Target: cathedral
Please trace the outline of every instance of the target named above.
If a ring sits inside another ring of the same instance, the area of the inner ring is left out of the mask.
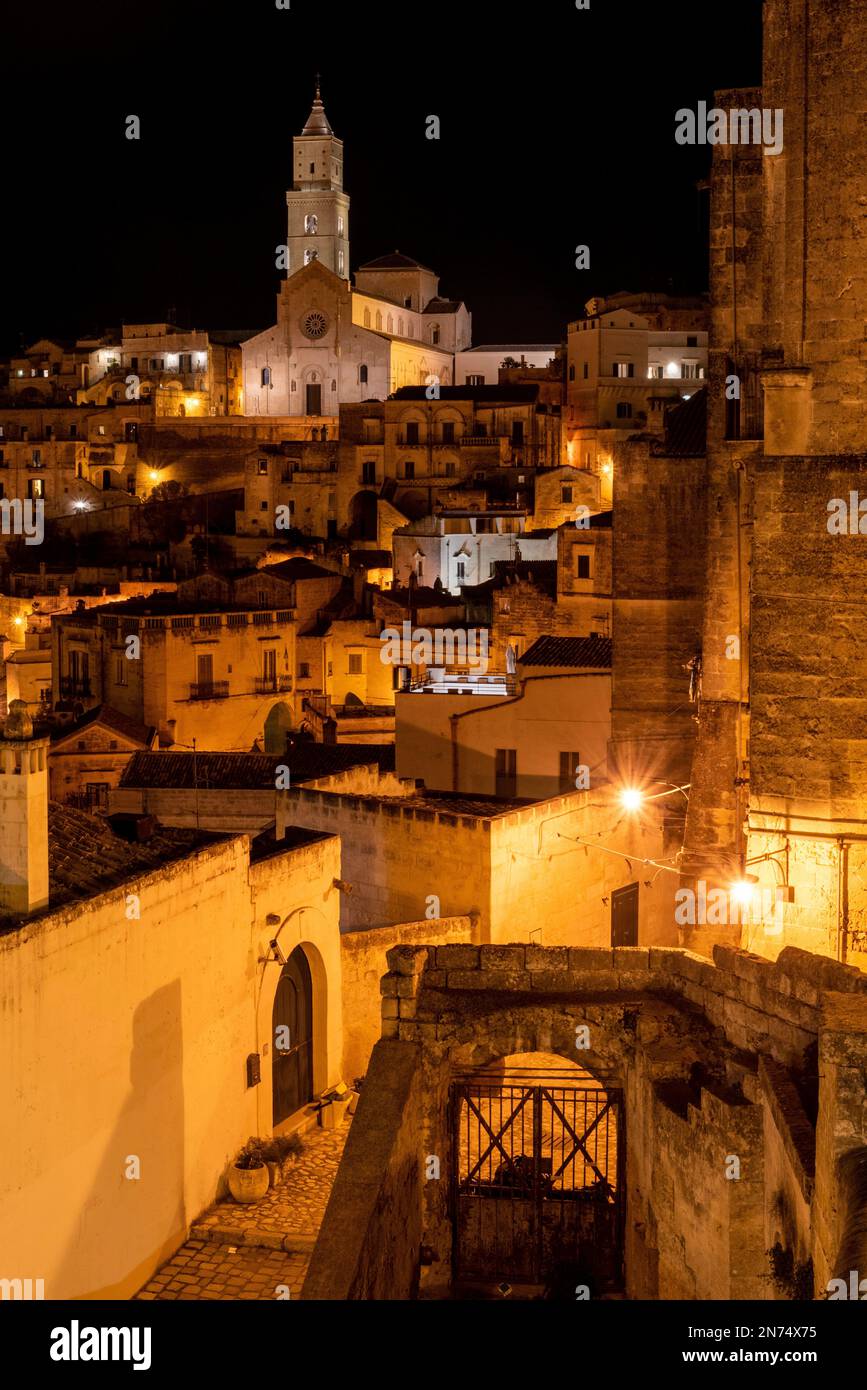
[[[287,192],[288,229],[286,246],[279,249],[287,274],[277,298],[277,323],[243,344],[243,412],[249,416],[337,417],[339,405],[384,398],[402,386],[454,383],[454,357],[471,344],[471,316],[463,302],[440,297],[437,273],[396,250],[357,269],[354,288],[349,279],[349,197],[343,188],[343,142],[335,136],[322,104],[318,82],[307,124],[293,142],[293,188]]]

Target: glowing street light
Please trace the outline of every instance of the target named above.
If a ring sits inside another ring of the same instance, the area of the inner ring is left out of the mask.
[[[151,469],[148,475],[151,482],[159,482],[159,471]]]
[[[620,796],[621,803],[626,810],[633,811],[637,810],[641,805],[644,799],[643,794],[640,790],[633,788],[626,788],[621,791]]]
[[[756,876],[747,875],[743,878],[734,882],[731,886],[730,891],[733,901],[740,906],[745,906],[750,903],[758,880]]]

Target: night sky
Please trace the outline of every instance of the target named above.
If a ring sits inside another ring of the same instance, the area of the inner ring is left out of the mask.
[[[45,335],[69,339],[128,322],[174,318],[182,327],[260,329],[274,322],[275,247],[285,239],[285,191],[290,181],[291,141],[308,116],[317,69],[328,117],[345,146],[352,267],[397,248],[439,271],[441,293],[464,299],[474,314],[474,342],[557,341],[590,296],[626,288],[697,292],[706,287],[706,198],[694,186],[707,172],[709,150],[675,145],[674,111],[712,97],[713,88],[756,84],[760,79],[760,0],[733,0],[712,9],[704,0],[591,0],[591,11],[577,12],[571,0],[502,5],[486,0],[407,4],[293,0],[287,12],[267,0],[116,3],[23,5],[4,20],[2,238],[4,243],[0,353]],[[589,244],[591,270],[576,271],[574,247]],[[141,141],[125,139],[125,117],[141,117]],[[425,139],[425,117],[441,117],[441,140]]]

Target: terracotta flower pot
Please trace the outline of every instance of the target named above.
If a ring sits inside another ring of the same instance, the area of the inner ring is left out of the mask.
[[[229,1190],[234,1200],[240,1203],[251,1203],[260,1199],[269,1191],[270,1177],[268,1166],[263,1162],[259,1167],[242,1169],[233,1164],[228,1170],[228,1182]]]

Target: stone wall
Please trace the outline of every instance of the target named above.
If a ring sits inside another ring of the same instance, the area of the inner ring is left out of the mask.
[[[304,1300],[408,1300],[417,1292],[422,1230],[422,1161],[419,1144],[422,1103],[420,1050],[417,1046],[380,1041],[374,1049],[367,1077],[315,1247],[301,1295]]]
[[[708,1299],[795,1298],[797,1274],[812,1279],[821,1297],[838,1248],[842,1223],[836,1175],[840,1161],[867,1139],[867,976],[852,968],[787,947],[775,963],[734,948],[716,947],[713,963],[677,948],[592,949],[480,945],[400,946],[388,952],[389,973],[383,979],[383,1037],[398,1045],[421,1046],[425,1098],[418,1152],[441,1156],[441,1179],[424,1183],[424,1242],[432,1252],[425,1282],[448,1283],[451,1261],[449,1091],[451,1077],[516,1053],[554,1053],[584,1066],[606,1087],[622,1091],[627,1141],[626,1288],[630,1297]],[[589,1028],[590,1048],[575,1053],[577,1025]],[[369,1079],[365,1096],[376,1099]]]
[[[386,954],[395,945],[442,944],[477,940],[478,920],[468,916],[462,916],[397,924],[377,929],[344,933],[341,938],[344,1038],[344,1076],[351,1081],[365,1074],[371,1052],[381,1034],[381,1007],[380,980],[386,968]],[[392,1006],[393,1016],[397,1017],[397,1004]]]

